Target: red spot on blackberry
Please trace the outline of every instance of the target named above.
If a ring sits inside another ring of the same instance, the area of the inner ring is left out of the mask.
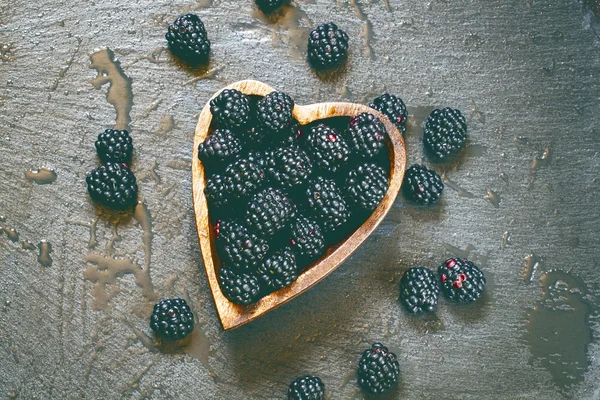
[[[216,238],[219,238],[220,230],[220,228],[221,220],[217,220],[214,227],[214,231]]]
[[[446,275],[442,275],[441,277],[441,281],[444,282],[448,281],[447,280],[447,276]]]
[[[462,273],[460,273],[458,278],[461,283],[467,280],[467,278],[466,274]]]
[[[125,168],[129,168],[129,166],[125,163],[121,163],[121,165]]]
[[[461,289],[462,287],[462,282],[458,280],[454,281],[453,282],[453,286],[457,289]]]
[[[398,124],[402,122],[404,119],[403,115],[399,115],[396,119],[396,121]]]
[[[173,317],[175,316],[175,312],[172,310],[171,309],[168,313],[169,317]]]
[[[456,264],[456,260],[452,259],[450,259],[446,261],[446,267],[450,269],[454,267]]]
[[[303,131],[300,129],[298,129],[296,133],[295,140],[298,141],[299,141],[301,136],[303,135]]]
[[[292,238],[290,238],[289,241],[292,246],[295,246],[296,244],[295,240]]]
[[[376,134],[375,136],[375,140],[378,142],[380,142],[384,139],[382,135],[380,134]]]
[[[331,142],[336,142],[337,140],[337,135],[336,135],[333,133],[329,133],[327,136],[328,140]]]

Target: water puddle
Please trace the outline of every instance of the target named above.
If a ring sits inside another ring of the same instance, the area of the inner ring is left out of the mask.
[[[543,166],[548,166],[551,160],[551,151],[549,147],[546,147],[541,157],[536,157],[533,162],[532,165],[532,169],[537,169]]]
[[[15,48],[13,44],[6,44],[0,43],[0,59],[2,63],[15,61]]]
[[[31,241],[25,240],[23,241],[22,242],[22,249],[27,250],[36,250],[37,247]]]
[[[45,267],[49,267],[52,265],[53,261],[50,255],[52,251],[52,246],[47,240],[43,240],[37,245],[38,249],[38,255],[37,260],[40,265]]]
[[[505,231],[503,234],[502,243],[501,248],[503,249],[507,247],[511,242],[512,237],[512,233],[508,231]]]
[[[490,189],[488,189],[486,195],[483,196],[483,198],[489,201],[495,208],[499,208],[501,202],[501,198],[500,194]]]
[[[152,221],[150,213],[146,205],[143,201],[139,201],[134,210],[134,217],[139,223],[143,231],[142,235],[142,239],[144,247],[144,253],[145,257],[144,262],[144,266],[149,278],[149,273],[151,258],[151,248],[153,235],[152,230]]]
[[[27,170],[25,173],[25,177],[28,181],[32,181],[39,185],[52,184],[57,178],[57,173],[53,169],[47,168],[41,168],[34,170]]]
[[[537,270],[540,269],[541,263],[541,258],[532,253],[523,258],[523,262],[524,262],[522,270],[523,280],[527,283],[531,283]]]
[[[362,27],[361,33],[361,37],[363,40],[363,48],[366,56],[370,59],[375,59],[375,55],[371,43],[373,39],[372,24],[360,6],[357,0],[349,0],[349,2],[352,7],[357,18],[363,22]]]
[[[96,217],[93,221],[89,222],[82,222],[66,220],[64,221],[72,225],[81,226],[88,228],[90,232],[90,237],[88,243],[88,248],[90,249],[94,248],[97,244],[96,231],[97,233],[97,224],[99,220],[99,217]]]
[[[457,192],[458,197],[471,198],[476,198],[477,196],[463,188],[453,181],[448,178],[445,172],[442,174],[442,178],[444,185],[450,188],[456,192]]]

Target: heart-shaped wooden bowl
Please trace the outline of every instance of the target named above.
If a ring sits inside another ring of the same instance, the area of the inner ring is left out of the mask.
[[[304,106],[296,105],[293,110],[293,115],[302,126],[315,121],[335,117],[351,117],[364,112],[369,112],[379,117],[385,125],[389,136],[388,149],[390,160],[390,177],[388,191],[379,205],[364,223],[354,232],[342,242],[330,247],[324,255],[305,270],[292,285],[267,295],[254,304],[247,306],[236,305],[228,300],[223,294],[218,283],[218,274],[220,263],[213,230],[210,222],[208,205],[204,192],[206,181],[204,167],[198,158],[198,146],[209,134],[212,117],[208,101],[200,115],[196,129],[193,149],[192,176],[193,201],[195,213],[197,232],[209,284],[220,320],[225,330],[234,329],[257,318],[291,300],[316,284],[332,272],[346,260],[376,228],[390,209],[398,193],[404,176],[406,160],[406,149],[401,133],[389,120],[375,110],[363,105],[348,103],[323,103]],[[258,81],[246,80],[234,83],[222,89],[236,89],[248,95],[264,96],[276,89]],[[213,94],[214,98],[222,91]]]

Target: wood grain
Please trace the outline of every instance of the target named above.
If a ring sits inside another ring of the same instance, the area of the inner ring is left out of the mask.
[[[376,111],[364,105],[349,103],[325,103],[294,107],[293,114],[302,126],[317,120],[343,116],[351,117],[365,111],[375,114],[384,122],[390,139],[388,146],[390,157],[390,185],[383,200],[361,227],[344,241],[328,249],[325,255],[315,262],[291,285],[268,295],[250,306],[240,306],[231,302],[225,297],[220,289],[217,278],[220,264],[209,216],[208,204],[204,192],[206,178],[203,164],[198,159],[198,145],[208,136],[212,117],[208,101],[200,114],[195,132],[192,169],[192,190],[197,232],[209,285],[222,326],[226,330],[234,329],[257,318],[289,301],[315,285],[339,267],[364,241],[377,227],[392,206],[401,186],[406,164],[406,148],[401,134],[391,122]],[[211,99],[218,95],[224,89],[236,89],[246,94],[263,96],[275,90],[271,87],[258,81],[245,80],[231,84],[213,95]]]

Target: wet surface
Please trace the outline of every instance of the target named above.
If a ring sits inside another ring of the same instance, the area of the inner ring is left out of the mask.
[[[600,367],[599,276],[600,115],[597,111],[600,88],[600,29],[595,16],[598,2],[503,1],[430,2],[297,0],[273,17],[265,17],[248,1],[147,2],[101,4],[51,0],[45,4],[8,2],[0,4],[0,229],[0,398],[126,398],[283,399],[286,386],[300,374],[317,374],[324,380],[331,399],[368,399],[356,386],[354,369],[362,351],[374,341],[383,341],[399,355],[402,373],[400,386],[386,398],[598,398]],[[195,233],[191,197],[191,151],[197,116],[211,94],[229,82],[255,78],[289,93],[300,104],[340,100],[366,103],[385,90],[403,97],[408,106],[408,164],[425,162],[443,177],[446,189],[439,203],[429,208],[408,204],[401,195],[383,223],[354,255],[332,275],[298,299],[235,332],[221,331],[208,288]],[[410,319],[397,302],[399,279],[411,265],[435,266],[449,256],[468,257],[482,268],[489,283],[485,296],[473,306],[457,307],[442,301],[435,315]],[[85,175],[98,164],[93,141],[106,127],[130,128],[136,150],[132,166],[140,184],[140,202],[132,213],[113,213],[90,203],[85,188]],[[422,152],[422,125],[433,108],[446,106],[461,108],[469,123],[470,142],[459,158],[448,163],[432,163]],[[202,17],[213,45],[211,63],[204,68],[191,69],[172,58],[164,42],[165,23],[190,10]],[[348,65],[331,75],[315,74],[306,64],[304,48],[308,34],[315,24],[332,20],[349,33],[351,53]],[[151,333],[147,319],[157,298],[176,295],[188,299],[196,315],[196,328],[190,339],[176,347],[163,346]]]

